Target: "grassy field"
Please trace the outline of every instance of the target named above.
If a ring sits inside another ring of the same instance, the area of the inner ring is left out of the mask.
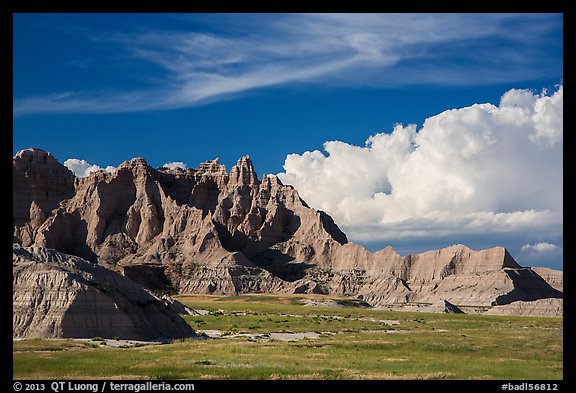
[[[196,295],[177,297],[180,301],[194,309],[205,310],[206,315],[185,317],[195,330],[220,331],[223,338],[177,340],[171,344],[112,349],[101,341],[80,342],[73,340],[31,340],[15,341],[13,355],[14,378],[21,379],[246,379],[562,379],[562,319],[399,312],[365,309],[347,300],[348,307],[309,307],[302,304],[303,295],[245,295],[233,297]],[[317,338],[288,341],[270,339],[270,333],[316,332]],[[243,333],[250,336],[234,337]],[[314,295],[314,299],[327,298]]]

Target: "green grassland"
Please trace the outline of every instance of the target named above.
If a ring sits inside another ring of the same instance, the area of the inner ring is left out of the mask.
[[[221,330],[222,339],[181,339],[170,344],[120,348],[112,348],[99,341],[81,342],[74,340],[23,340],[14,342],[13,359],[13,377],[20,379],[313,379],[563,379],[562,318],[538,318],[456,314],[440,314],[376,310],[359,307],[354,301],[339,299],[347,307],[309,307],[302,304],[303,295],[244,295],[232,297],[190,295],[177,298],[192,309],[205,310],[208,314],[184,317],[195,330]],[[319,338],[288,341],[267,339],[269,333],[317,332]],[[233,337],[237,334],[249,334],[258,336]],[[318,300],[328,297],[314,296]]]

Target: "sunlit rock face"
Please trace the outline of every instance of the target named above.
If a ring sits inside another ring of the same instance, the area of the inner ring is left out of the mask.
[[[178,314],[165,305],[163,301],[142,288],[127,277],[81,258],[61,253],[55,250],[41,247],[24,247],[14,244],[13,249],[13,336],[19,338],[87,338],[96,337],[146,340],[167,339],[196,336],[194,331]]]
[[[503,246],[475,252],[462,245],[402,257],[390,247],[373,253],[349,241],[330,216],[307,205],[292,186],[285,185],[275,176],[258,177],[249,156],[242,157],[229,173],[217,160],[206,161],[195,169],[152,168],[142,157],[126,161],[113,172],[100,170],[79,179],[47,152],[32,149],[19,152],[13,159],[14,185],[14,241],[24,246],[46,247],[83,258],[120,272],[150,290],[186,293],[235,294],[249,292],[290,292],[360,296],[371,305],[378,306],[395,303],[423,303],[489,307],[520,301],[562,297],[557,273],[520,267]]]

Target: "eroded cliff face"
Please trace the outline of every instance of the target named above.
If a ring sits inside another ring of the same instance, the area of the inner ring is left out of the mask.
[[[563,292],[563,271],[555,270],[550,268],[542,267],[534,267],[531,269],[540,276],[551,286],[559,291]]]
[[[51,154],[40,149],[34,148],[18,152],[13,159],[13,215],[14,239],[26,247],[34,243],[37,228],[50,216],[52,210],[57,207],[61,202],[74,196],[74,174],[64,166],[59,163]]]
[[[444,301],[457,305],[490,306],[520,300],[561,297],[562,293],[549,285],[531,269],[520,267],[502,246],[477,252],[461,245],[402,257],[389,247],[373,254],[349,241],[330,216],[307,206],[293,187],[285,185],[275,176],[264,176],[260,181],[249,157],[242,157],[229,173],[217,160],[207,161],[195,169],[153,169],[140,157],[121,164],[114,173],[96,172],[85,178],[76,178],[54,159],[47,159],[50,170],[38,170],[32,159],[26,167],[21,161],[30,154],[25,152],[14,157],[14,201],[19,200],[14,221],[14,240],[24,245],[52,248],[90,260],[119,271],[145,287],[155,290],[169,289],[182,293],[235,294],[245,292],[274,292],[317,293],[358,296],[374,306],[396,303],[424,302],[432,304]],[[29,190],[46,190],[40,196]],[[40,158],[50,153],[35,152]],[[53,174],[60,180],[47,180]]]
[[[68,337],[81,338],[100,337],[144,340],[195,336],[194,330],[175,312],[165,306],[161,300],[143,289],[126,277],[83,259],[41,247],[24,247],[14,244],[13,249],[13,336],[21,338],[41,337],[45,338]]]

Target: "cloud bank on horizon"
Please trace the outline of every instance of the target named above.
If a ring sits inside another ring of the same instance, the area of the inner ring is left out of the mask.
[[[391,133],[380,133],[369,137],[364,146],[354,146],[337,140],[324,143],[325,154],[318,150],[288,155],[284,165],[285,172],[277,174],[284,183],[293,185],[310,205],[331,215],[353,241],[370,242],[425,238],[431,239],[458,235],[515,234],[520,237],[539,239],[543,236],[562,238],[563,221],[563,85],[551,94],[512,89],[503,95],[499,105],[483,104],[449,110],[427,119],[419,130],[415,124],[406,125],[396,124]],[[521,250],[527,258],[559,253],[561,249],[556,245],[542,241],[534,244],[526,244]]]

